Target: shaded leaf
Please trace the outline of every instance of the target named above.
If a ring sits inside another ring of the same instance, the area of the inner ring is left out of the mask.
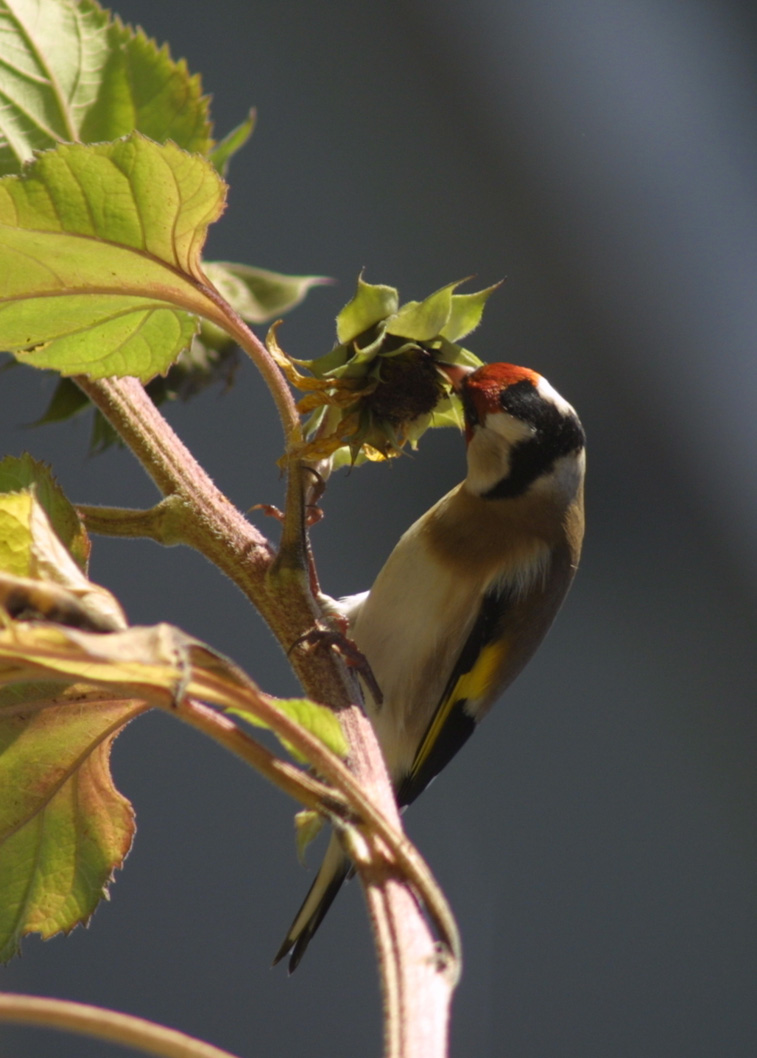
[[[57,383],[47,407],[40,418],[29,425],[35,426],[51,424],[67,420],[90,406],[89,399],[71,378],[60,378]]]
[[[123,443],[117,432],[103,415],[98,410],[94,408],[89,446],[90,454],[100,454],[113,445],[122,445]]]
[[[178,698],[189,695],[202,699],[252,723],[272,730],[281,737],[275,718],[280,715],[309,731],[341,757],[346,753],[347,744],[337,717],[329,708],[303,699],[280,699],[264,694],[245,673],[222,655],[200,641],[165,623],[147,627],[135,627],[105,635],[39,623],[27,625],[16,624],[10,632],[0,632],[0,685],[20,682],[59,681],[65,683],[81,682],[114,690],[122,697],[141,697],[158,707],[169,707]]]
[[[34,931],[46,939],[61,931],[67,932],[89,919],[129,850],[134,836],[134,814],[129,801],[114,788],[108,761],[113,740],[126,723],[145,708],[140,702],[116,702],[80,705],[68,702],[23,714],[0,708],[0,787],[4,792],[0,804],[0,960],[7,960],[17,951],[20,938]]]
[[[112,144],[63,146],[40,155],[20,176],[0,179],[0,252],[7,267],[0,275],[0,348],[12,351],[21,362],[67,374],[85,373],[94,378],[130,375],[146,380],[166,370],[197,329],[195,314],[217,314],[217,308],[205,291],[199,256],[210,223],[219,217],[224,205],[224,186],[209,163],[170,144],[161,146],[136,134]]]
[[[157,406],[168,400],[190,400],[212,385],[220,384],[226,390],[232,385],[241,360],[239,348],[222,329],[202,320],[198,334],[194,336],[189,347],[181,351],[165,376],[157,376],[147,383],[146,391]],[[45,425],[62,421],[88,410],[93,411],[89,453],[96,454],[104,451],[113,445],[123,445],[122,439],[100,412],[91,405],[87,397],[72,379],[63,377],[59,379],[45,412],[32,426]]]
[[[313,287],[331,282],[327,277],[315,276],[294,276],[282,274],[238,263],[224,262],[205,262],[203,266],[205,273],[222,296],[243,319],[251,323],[263,323],[284,314],[302,301]]]
[[[133,835],[133,814],[127,801],[114,789],[108,765],[111,741],[127,721],[152,704],[174,713],[174,705],[187,694],[206,701],[225,711],[274,730],[285,744],[299,723],[342,753],[346,747],[339,723],[329,709],[301,700],[279,701],[261,693],[250,678],[221,655],[167,624],[102,635],[43,623],[16,623],[0,633],[0,789],[8,793],[0,802],[0,958],[11,957],[24,933],[38,932],[46,937],[86,921],[103,895],[114,869],[122,864]]]
[[[89,447],[90,454],[96,454],[104,451],[113,445],[123,445],[120,436],[100,412],[92,406],[88,398],[71,378],[60,377],[57,383],[47,407],[41,416],[29,425],[34,426],[47,425],[64,421],[89,410],[93,411]]]
[[[182,351],[165,376],[156,377],[146,387],[148,394],[157,406],[168,400],[187,401],[213,385],[220,384],[225,390],[231,386],[240,362],[239,349],[224,331],[203,321],[199,333],[194,338],[189,348]]]
[[[84,616],[73,623],[108,631],[125,628],[126,620],[120,606],[114,596],[104,588],[89,581],[56,534],[44,508],[37,499],[33,486],[16,492],[0,493],[0,599],[8,609],[8,597],[13,598],[13,611],[45,614],[48,608],[59,610],[66,607],[65,597],[58,591],[45,592],[45,582],[62,589],[71,596],[69,609]],[[25,578],[30,582],[13,585],[13,578]]]

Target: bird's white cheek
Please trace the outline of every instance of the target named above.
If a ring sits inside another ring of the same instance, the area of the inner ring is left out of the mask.
[[[498,413],[487,416],[486,425],[476,427],[468,446],[467,458],[468,464],[467,485],[475,494],[483,494],[509,474],[510,451],[515,444],[531,438],[534,432],[531,426],[503,413]]]
[[[583,483],[585,471],[585,453],[582,449],[579,453],[572,453],[557,460],[549,474],[544,475],[533,484],[533,492],[551,495],[565,505],[571,503],[579,493]]]

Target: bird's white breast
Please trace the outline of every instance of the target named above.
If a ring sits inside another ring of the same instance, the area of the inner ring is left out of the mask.
[[[417,745],[441,696],[455,660],[475,620],[484,585],[463,580],[445,567],[423,545],[421,523],[416,523],[399,541],[358,612],[349,633],[368,660],[384,697],[383,705],[378,709],[368,696],[367,708],[385,755],[390,772],[396,777],[409,768]]]

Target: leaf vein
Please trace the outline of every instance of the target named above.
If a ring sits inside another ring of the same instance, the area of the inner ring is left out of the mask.
[[[37,822],[37,838],[34,848],[34,855],[28,875],[28,880],[18,907],[18,912],[14,917],[13,932],[14,937],[22,935],[24,926],[27,920],[28,910],[31,904],[40,861],[45,829],[45,811],[43,810]]]
[[[77,137],[68,119],[67,109],[64,105],[63,94],[58,79],[42,53],[35,43],[32,35],[19,16],[12,12],[11,20],[16,22],[20,34],[26,42],[30,56],[35,60],[40,70],[44,72],[49,82],[52,94],[69,137],[73,142]]]
[[[143,703],[139,703],[114,721],[91,741],[87,746],[70,764],[61,774],[59,781],[51,785],[43,797],[26,816],[20,819],[14,827],[8,829],[0,839],[0,847],[24,826],[28,825],[31,821],[41,814],[43,816],[55,796],[100,744],[101,744],[136,715],[134,710],[143,711]]]

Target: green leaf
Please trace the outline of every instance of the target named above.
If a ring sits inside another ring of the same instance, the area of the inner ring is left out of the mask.
[[[337,344],[329,352],[313,360],[295,362],[305,365],[315,378],[322,379],[333,376],[340,377],[349,373],[349,365],[354,355],[354,347],[349,345]]]
[[[58,537],[44,506],[37,499],[36,484],[27,488],[11,492],[0,492],[0,605],[8,611],[19,612],[26,610],[45,613],[49,610],[70,615],[66,619],[77,625],[108,631],[126,627],[126,619],[118,602],[110,592],[89,580]],[[48,486],[47,497],[53,508],[53,516],[65,530],[68,519],[65,497]],[[17,583],[15,578],[24,578],[24,583]]]
[[[218,315],[218,309],[206,290],[199,259],[209,224],[219,217],[224,205],[224,185],[210,164],[196,155],[188,155],[172,144],[158,145],[136,133],[115,143],[90,146],[68,145],[43,153],[18,177],[0,178],[0,348],[13,352],[19,361],[70,375],[84,372],[93,378],[133,375],[145,381],[166,369],[197,331],[197,321],[190,313]]]
[[[256,123],[256,111],[253,107],[249,112],[248,117],[221,139],[208,155],[210,161],[222,176],[226,176],[231,158],[244,146],[252,134]]]
[[[5,792],[0,801],[0,878],[3,882],[0,903],[0,960],[5,961],[16,953],[21,936],[35,932],[47,938],[87,921],[106,892],[115,869],[121,866],[130,848],[135,830],[132,806],[114,787],[108,764],[112,742],[124,725],[144,707],[141,703],[114,701],[95,704],[51,705],[35,711],[20,713],[0,708],[0,788]]]
[[[307,848],[323,829],[324,819],[316,810],[305,809],[296,813],[294,818],[296,847],[298,858],[301,864],[305,867],[305,856]]]
[[[268,700],[284,714],[315,736],[335,754],[344,758],[347,754],[349,747],[340,723],[335,713],[327,707],[306,699],[282,699],[277,698]],[[238,716],[259,727],[270,727],[251,711],[235,707],[226,707],[225,711]],[[297,760],[301,761],[305,759],[283,738],[282,743]]]
[[[25,624],[17,621],[12,629],[0,631],[0,686],[52,680],[65,684],[82,683],[119,692],[121,697],[140,697],[151,704],[170,709],[177,698],[186,694],[210,702],[227,713],[240,717],[254,725],[272,730],[287,745],[279,729],[291,733],[290,720],[314,735],[338,756],[345,756],[349,748],[337,716],[325,706],[302,699],[277,699],[263,693],[249,676],[218,652],[169,624],[131,628],[106,635],[50,624]]]
[[[123,864],[134,834],[134,814],[128,801],[114,788],[109,768],[110,744],[126,723],[146,708],[144,697],[160,704],[174,701],[183,684],[182,640],[159,628],[135,629],[110,635],[77,632],[48,624],[19,622],[0,633],[0,819],[0,959],[14,955],[21,937],[34,931],[46,938],[87,921],[104,895],[115,869]]]
[[[77,127],[73,115],[80,110],[86,111],[96,100],[98,85],[79,75],[81,70],[90,66],[96,71],[107,57],[106,27],[107,17],[103,11],[86,1],[80,4],[55,0],[1,0],[0,7],[0,87],[4,104],[0,113],[0,170],[4,173],[18,171],[22,163],[32,157],[33,151],[47,148],[56,142],[77,139]]]
[[[357,289],[353,298],[342,308],[337,317],[337,339],[340,344],[349,344],[359,335],[387,317],[397,312],[399,302],[397,290],[389,286],[368,284],[363,280],[362,275],[358,279]]]
[[[0,0],[0,93],[4,102],[0,114],[0,173],[16,172],[35,152],[62,142],[111,140],[137,129],[158,141],[172,140],[185,149],[206,153],[212,144],[207,98],[203,97],[199,78],[190,76],[183,61],[173,62],[166,47],[161,49],[142,32],[126,26],[90,0]]]
[[[279,317],[300,303],[314,286],[328,284],[332,280],[319,276],[290,276],[238,263],[226,262],[204,262],[203,267],[207,276],[222,296],[243,319],[251,323],[262,323]]]
[[[166,375],[153,378],[147,386],[148,395],[158,405],[167,400],[189,400],[211,385],[219,385],[225,390],[232,386],[240,361],[239,349],[227,332],[215,324],[202,319],[199,332],[171,365]],[[238,264],[203,262],[203,271],[219,292],[243,318],[253,323],[280,316],[299,303],[313,286],[328,282],[326,278],[310,276],[290,276]],[[60,378],[45,413],[33,425],[40,425],[65,420],[90,406],[87,398],[70,378]],[[121,443],[118,435],[101,415],[95,410],[90,451],[102,451],[114,443]]]
[[[80,568],[86,572],[91,546],[89,539],[80,518],[55,478],[49,465],[35,460],[26,452],[19,458],[9,456],[0,462],[0,494],[14,492],[34,487],[34,495],[45,510],[57,536],[73,556]]]
[[[0,496],[0,570],[16,576],[27,577],[33,575],[34,569],[33,544],[30,527],[33,498],[31,490],[26,490]]]
[[[89,445],[90,454],[95,455],[103,452],[113,445],[122,446],[123,442],[120,436],[103,415],[98,410],[94,409]]]
[[[74,416],[83,410],[91,406],[88,398],[71,378],[60,378],[57,384],[47,407],[42,416],[30,425],[34,426],[43,425],[64,421]]]
[[[129,848],[134,831],[132,808],[113,786],[108,763],[111,743],[124,724],[150,705],[160,706],[174,716],[176,702],[186,694],[280,733],[292,734],[292,719],[344,756],[347,746],[337,717],[324,707],[300,699],[280,701],[263,694],[246,674],[205,645],[166,624],[102,635],[47,623],[18,621],[0,632],[0,785],[4,795],[0,803],[0,958],[11,957],[24,933],[38,932],[46,937],[87,920]]]
[[[240,360],[239,349],[230,337],[218,328],[203,322],[200,333],[193,340],[191,346],[180,354],[165,377],[157,377],[146,386],[148,394],[157,406],[167,400],[177,400],[187,401],[208,387],[220,383],[225,390],[231,386]]]
[[[98,410],[93,408],[89,400],[72,379],[60,377],[47,407],[41,416],[29,425],[36,427],[64,421],[88,410],[93,411],[89,450],[93,455],[103,451],[113,445],[123,444],[119,435]],[[19,365],[14,361],[15,366]]]
[[[78,138],[85,143],[116,139],[135,130],[160,143],[170,140],[187,151],[208,155],[213,145],[212,128],[209,118],[209,97],[203,96],[200,76],[189,74],[185,60],[172,60],[167,44],[160,47],[139,28],[135,30],[117,18],[107,25],[107,59],[96,75],[100,83],[94,104],[82,115]]]
[[[484,361],[467,349],[442,337],[438,343],[434,343],[438,348],[437,356],[441,363],[464,366],[474,369],[484,365]]]
[[[416,341],[430,341],[442,332],[450,317],[452,306],[452,292],[460,282],[456,282],[440,289],[421,302],[413,301],[404,304],[392,319],[387,322],[386,333]]]
[[[304,426],[305,440],[300,451],[303,458],[318,461],[320,472],[328,475],[330,469],[398,456],[406,443],[414,448],[428,426],[461,425],[463,416],[440,369],[447,365],[481,366],[482,361],[453,340],[479,324],[486,300],[497,285],[471,295],[456,295],[452,292],[464,281],[449,284],[420,302],[410,301],[397,308],[397,292],[393,287],[367,285],[360,276],[356,294],[336,319],[339,342],[329,353],[309,361],[289,356],[279,348],[273,328],[267,339],[268,348],[291,383],[307,394],[297,404],[303,414],[311,413]],[[302,366],[314,377],[301,373]]]
[[[440,332],[442,336],[452,342],[457,342],[477,328],[480,323],[486,303],[490,295],[501,286],[503,280],[485,289],[471,294],[453,294],[451,300],[451,309],[449,319]]]
[[[292,699],[275,699],[275,704],[288,716],[314,735],[336,755],[345,758],[350,748],[337,715],[329,708],[306,699]]]

